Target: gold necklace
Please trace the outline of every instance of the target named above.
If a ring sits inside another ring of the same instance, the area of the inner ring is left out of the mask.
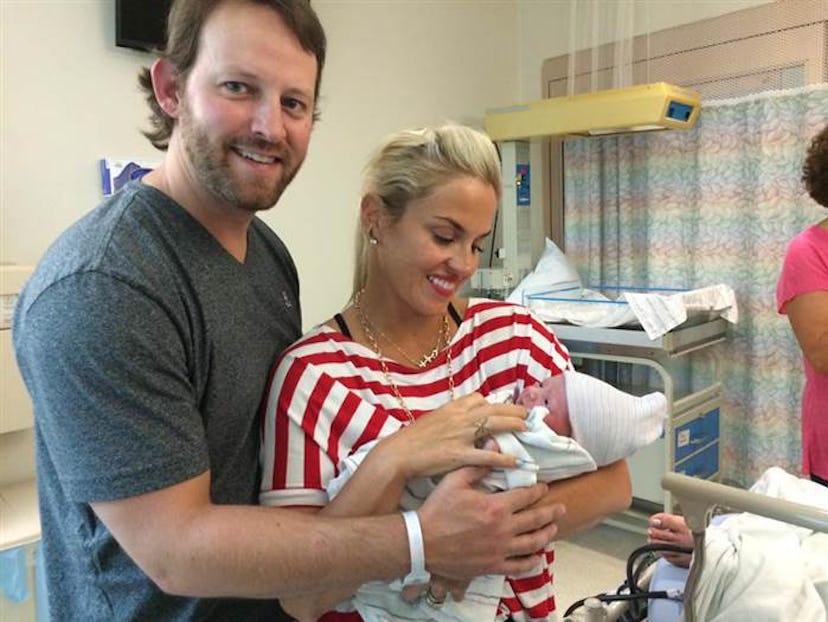
[[[368,339],[372,348],[377,354],[381,369],[386,381],[391,387],[397,401],[411,423],[416,421],[402,396],[398,385],[394,382],[372,329],[371,324],[364,312],[361,303],[362,294],[364,290],[360,290],[355,296],[353,304],[362,329]],[[446,366],[451,400],[455,400],[455,389],[452,370],[451,348],[448,342],[448,328],[446,316],[443,316],[444,323],[443,330],[446,342]]]
[[[437,340],[432,350],[428,353],[424,355],[418,360],[411,356],[368,318],[355,298],[355,307],[359,305],[359,309],[362,317],[360,321],[364,320],[364,322],[372,331],[376,331],[377,335],[385,340],[393,347],[409,362],[413,365],[419,368],[424,368],[434,361],[442,350],[448,343],[449,325],[447,316],[443,314],[440,332],[438,333]],[[361,291],[358,295],[361,297]]]
[[[413,365],[421,369],[427,366],[435,360],[444,346],[448,341],[449,326],[447,317],[443,315],[440,332],[438,334],[437,340],[433,349],[418,360],[416,360],[379,328],[372,324],[369,319],[365,317],[366,321],[378,334],[382,338],[397,350],[406,359]]]

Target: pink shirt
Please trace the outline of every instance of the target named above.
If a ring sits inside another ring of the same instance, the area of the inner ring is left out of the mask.
[[[799,295],[817,291],[828,291],[828,230],[815,224],[798,235],[789,243],[777,288],[777,308],[781,314],[786,303]],[[802,407],[803,473],[816,475],[823,479],[828,479],[828,375],[817,372],[809,362],[803,357],[806,382],[803,394]]]

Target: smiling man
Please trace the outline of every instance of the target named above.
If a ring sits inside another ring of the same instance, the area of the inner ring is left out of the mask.
[[[280,509],[258,507],[260,426],[257,415],[271,364],[301,334],[298,275],[286,247],[255,214],[274,205],[303,163],[313,127],[326,46],[323,28],[306,0],[176,0],[170,13],[168,47],[140,78],[153,114],[149,141],[166,152],[161,165],[141,181],[130,184],[68,229],[49,249],[19,299],[12,327],[17,358],[34,403],[38,485],[50,614],[55,620],[217,620],[278,619],[275,598],[350,588],[373,579],[393,579],[421,569],[460,579],[527,565],[523,557],[543,547],[554,535],[558,508],[527,508],[542,497],[540,487],[490,496],[473,489],[478,473],[462,472],[446,477],[438,492],[414,516],[397,514],[353,519],[300,516]]]

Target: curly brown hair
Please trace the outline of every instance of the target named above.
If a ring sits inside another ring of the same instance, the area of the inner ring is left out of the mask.
[[[185,80],[196,61],[201,30],[211,14],[224,0],[174,0],[169,13],[167,23],[168,40],[164,49],[156,51],[159,56],[167,59],[176,67]],[[278,13],[296,37],[304,50],[313,54],[317,61],[317,74],[313,100],[317,102],[326,52],[326,34],[309,0],[243,0],[243,1],[270,7]],[[152,129],[142,132],[158,150],[166,151],[176,121],[164,112],[155,97],[149,68],[145,67],[139,73],[138,82],[152,113],[149,118]],[[314,109],[314,119],[318,118],[318,110]]]
[[[814,201],[823,206],[828,208],[828,124],[811,141],[803,167],[802,178],[808,193]]]

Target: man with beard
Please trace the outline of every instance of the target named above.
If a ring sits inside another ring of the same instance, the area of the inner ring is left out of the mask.
[[[514,574],[529,567],[531,556],[554,536],[560,506],[528,508],[544,494],[543,486],[489,496],[472,488],[483,469],[461,469],[450,475],[418,513],[343,520],[299,515],[253,505],[258,495],[259,405],[271,363],[301,332],[297,272],[283,243],[255,214],[275,204],[305,158],[314,121],[325,52],[325,34],[307,0],[177,0],[170,13],[168,47],[140,78],[153,112],[150,142],[166,152],[162,164],[141,181],[130,184],[69,228],[49,249],[19,299],[12,325],[17,358],[34,403],[38,485],[50,614],[56,620],[239,620],[277,617],[274,598],[352,589],[369,580],[388,580],[425,570],[459,581],[487,572]],[[492,406],[491,417],[502,420],[526,415],[518,406]],[[504,464],[511,459],[489,451],[483,465]]]

